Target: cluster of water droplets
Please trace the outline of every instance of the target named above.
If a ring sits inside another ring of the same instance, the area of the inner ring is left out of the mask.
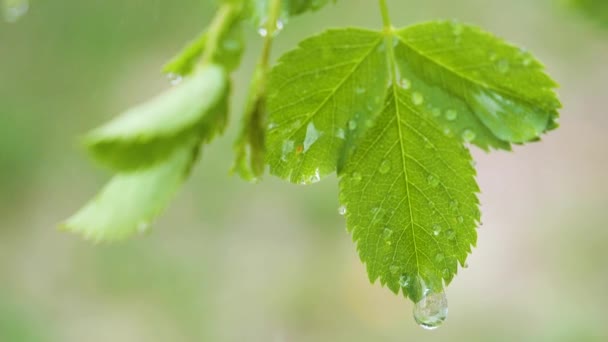
[[[0,10],[4,21],[9,23],[13,23],[17,21],[27,13],[29,9],[29,0],[0,0]]]
[[[272,31],[273,36],[275,36],[280,33],[283,29],[285,25],[286,21],[285,18],[279,18],[274,24]],[[268,19],[264,19],[261,24],[258,28],[257,33],[262,37],[267,37],[269,32],[269,26]]]

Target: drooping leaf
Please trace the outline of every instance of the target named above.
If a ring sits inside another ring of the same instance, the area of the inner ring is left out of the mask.
[[[196,141],[191,138],[188,144],[184,144],[172,152],[172,155],[162,162],[150,168],[116,175],[104,188],[98,195],[62,225],[63,229],[80,234],[87,239],[98,242],[110,242],[125,239],[139,233],[143,233],[148,230],[152,221],[165,207],[185,178],[194,160],[198,150]]]
[[[555,127],[560,105],[554,90],[556,84],[544,71],[543,65],[528,52],[511,45],[476,27],[455,22],[430,22],[405,28],[396,32],[397,44],[394,48],[404,82],[421,95],[425,102],[424,110],[435,115],[445,128],[484,149],[489,147],[509,149],[509,143],[522,143],[539,139],[541,134]]]
[[[267,161],[273,174],[296,183],[307,183],[314,182],[335,171],[347,141],[352,142],[357,134],[381,107],[388,80],[385,54],[383,50],[383,36],[378,32],[355,29],[333,30],[303,41],[297,49],[283,56],[271,73],[269,83],[269,121],[267,135]]]
[[[227,71],[231,71],[235,69],[239,66],[244,49],[245,44],[243,34],[243,29],[238,16],[233,16],[234,22],[226,25],[226,29],[220,33],[218,45],[214,48],[212,56],[212,63],[223,66]],[[176,56],[164,66],[163,72],[179,77],[190,75],[194,70],[197,64],[199,64],[204,51],[207,46],[208,32],[204,32],[197,38],[191,42]]]
[[[151,100],[126,112],[108,123],[93,131],[86,137],[86,144],[93,156],[98,160],[116,170],[131,170],[149,166],[162,160],[184,144],[192,141],[193,137],[210,138],[217,132],[224,128],[225,119],[218,121],[217,116],[227,114],[220,107],[224,105],[228,90],[227,77],[222,67],[211,65],[202,68],[170,90]]]

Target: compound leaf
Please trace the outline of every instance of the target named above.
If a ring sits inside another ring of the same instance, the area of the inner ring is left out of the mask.
[[[347,223],[372,281],[378,280],[396,293],[400,291],[416,303],[428,291],[438,291],[454,277],[459,262],[462,266],[476,241],[475,228],[480,219],[474,170],[470,154],[463,142],[471,142],[484,149],[509,149],[511,144],[538,140],[541,134],[555,127],[560,104],[554,91],[556,83],[545,74],[543,66],[534,57],[475,27],[452,22],[431,22],[402,29],[377,32],[353,29],[332,30],[302,42],[297,49],[284,55],[270,74],[269,121],[267,128],[267,160],[271,173],[295,183],[310,183],[336,170],[340,177],[340,199],[347,214]]]
[[[85,141],[89,150],[96,159],[116,170],[131,170],[145,167],[163,160],[176,149],[198,137],[207,140],[224,127],[225,119],[218,120],[218,116],[226,115],[224,106],[228,91],[228,83],[226,73],[222,67],[210,65],[202,68],[173,88],[157,97],[128,111],[106,124],[88,134]]]
[[[358,29],[341,30],[333,30],[301,42],[299,48],[283,56],[271,73],[269,83],[269,122],[267,134],[267,159],[271,173],[295,183],[312,183],[335,171],[346,142],[351,141],[381,107],[388,79],[382,33]]]
[[[86,238],[98,242],[108,242],[122,240],[139,233],[143,233],[148,230],[151,222],[161,211],[165,207],[185,178],[195,158],[197,149],[194,140],[173,151],[171,156],[162,162],[150,168],[116,175],[101,191],[97,196],[63,224],[62,228],[82,235]]]

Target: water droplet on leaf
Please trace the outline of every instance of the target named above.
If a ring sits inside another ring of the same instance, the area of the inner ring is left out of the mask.
[[[444,254],[440,253],[438,253],[435,258],[435,259],[437,262],[441,262],[443,261],[445,257],[444,258]]]
[[[457,111],[453,110],[454,109],[450,109],[446,111],[445,116],[448,121],[453,121],[457,119],[458,115]]]
[[[427,178],[427,180],[428,184],[432,187],[434,187],[438,186],[440,182],[439,179],[432,175],[429,175]]]
[[[450,229],[446,231],[446,237],[450,240],[454,240],[456,236],[455,231],[451,229]]]
[[[412,102],[413,104],[418,106],[423,104],[424,102],[424,98],[422,94],[418,92],[414,92],[412,95]]]
[[[438,236],[441,232],[441,226],[439,224],[435,224],[433,227],[433,235]]]
[[[471,130],[467,129],[464,132],[463,130],[462,136],[463,140],[467,142],[472,142],[476,137],[476,133]]]
[[[339,214],[343,216],[345,215],[347,211],[346,206],[343,205],[338,208],[338,210]]]
[[[393,230],[389,229],[390,228],[385,228],[383,232],[382,236],[385,241],[389,241],[393,234]]]
[[[411,88],[411,81],[408,79],[404,78],[400,80],[400,85],[403,89],[407,90]]]
[[[391,274],[395,274],[394,275],[398,273],[399,273],[400,269],[401,269],[400,267],[395,265],[391,265],[389,268],[389,272],[390,270]]]
[[[389,160],[384,160],[381,164],[379,168],[379,172],[382,174],[385,174],[389,172],[391,167],[391,164]]]
[[[500,59],[502,60],[499,60],[496,66],[497,66],[497,70],[501,73],[506,74],[509,70],[510,68],[509,61],[505,59]]]
[[[349,129],[351,130],[355,130],[357,127],[357,122],[354,120],[350,120],[348,124]]]

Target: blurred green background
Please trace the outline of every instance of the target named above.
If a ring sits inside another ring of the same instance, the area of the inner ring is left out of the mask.
[[[95,246],[57,230],[55,226],[91,197],[110,176],[91,162],[77,144],[77,137],[122,110],[170,86],[168,80],[159,72],[161,65],[207,24],[214,10],[209,0],[54,0],[31,0],[30,12],[15,23],[0,22],[0,342],[52,341],[73,342],[199,341],[608,341],[608,228],[608,133],[608,117],[605,104],[608,75],[608,34],[554,0],[390,0],[394,22],[405,25],[434,18],[455,18],[479,25],[530,50],[547,64],[550,74],[561,83],[562,127],[544,138],[543,142],[515,148],[515,153],[476,151],[484,224],[467,269],[462,270],[447,290],[451,314],[443,328],[429,333],[416,326],[411,316],[412,304],[376,284],[370,285],[338,210],[336,179],[329,179],[310,187],[290,185],[268,176],[261,185],[249,185],[227,174],[232,160],[231,146],[260,41],[251,28],[243,67],[234,75],[235,86],[231,130],[207,149],[189,181],[149,235],[115,246]],[[299,39],[329,27],[351,25],[378,28],[381,20],[374,0],[341,0],[320,13],[291,20],[278,38],[275,56],[295,46]]]

